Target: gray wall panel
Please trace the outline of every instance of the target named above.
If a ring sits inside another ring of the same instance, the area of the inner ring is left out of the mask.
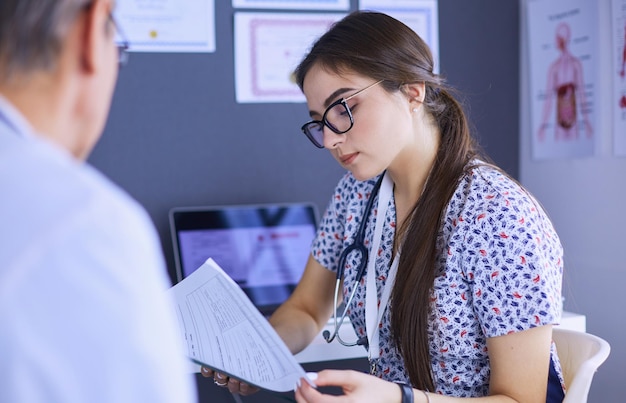
[[[343,171],[325,151],[314,149],[298,129],[308,116],[305,104],[236,104],[234,90],[233,29],[233,10],[229,1],[216,1],[217,52],[209,54],[162,54],[132,53],[129,65],[121,70],[109,120],[103,137],[90,158],[91,163],[124,188],[148,210],[160,234],[169,268],[173,279],[173,259],[167,219],[168,209],[177,206],[305,201],[313,201],[323,211],[334,186]],[[441,72],[466,95],[466,102],[481,143],[496,161],[515,177],[518,172],[518,93],[519,47],[518,42],[519,8],[517,0],[439,0]]]

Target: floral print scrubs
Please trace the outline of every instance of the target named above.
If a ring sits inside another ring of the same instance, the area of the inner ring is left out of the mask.
[[[461,180],[447,207],[437,239],[438,263],[432,296],[431,316],[428,329],[433,377],[438,393],[463,397],[488,395],[490,370],[486,342],[489,338],[548,324],[558,324],[561,315],[562,248],[558,237],[548,217],[535,199],[514,181],[490,165],[482,164]],[[318,262],[334,272],[342,250],[351,243],[363,217],[366,204],[377,178],[359,182],[348,172],[340,181],[324,215],[312,246],[312,254]],[[380,330],[380,357],[377,363],[376,375],[389,381],[409,382],[403,361],[392,342],[390,331],[390,311],[387,307]],[[392,196],[386,215],[380,249],[369,256],[376,256],[377,291],[380,298],[392,258],[392,247],[396,224],[395,204]],[[350,306],[349,316],[358,337],[365,336],[365,275],[359,283],[355,297]],[[358,263],[358,256],[349,255],[344,274],[344,302],[355,285],[355,268]],[[560,388],[563,382],[558,357],[553,343],[551,353],[551,384]],[[374,230],[376,202],[368,218],[365,240],[366,247],[371,244]]]

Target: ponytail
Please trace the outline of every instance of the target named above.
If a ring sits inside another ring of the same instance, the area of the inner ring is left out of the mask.
[[[408,219],[400,230],[403,239],[397,276],[392,293],[392,301],[399,301],[391,305],[391,329],[394,341],[404,361],[411,384],[419,389],[435,392],[432,374],[428,335],[431,306],[431,293],[436,275],[438,253],[436,242],[445,210],[460,180],[470,168],[468,164],[477,154],[475,145],[471,137],[466,117],[461,105],[446,88],[434,89],[428,87],[424,104],[436,121],[440,130],[441,139],[436,158],[422,195],[413,208]]]

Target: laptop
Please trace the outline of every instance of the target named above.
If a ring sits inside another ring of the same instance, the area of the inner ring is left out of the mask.
[[[283,204],[210,206],[172,208],[169,213],[169,220],[174,252],[177,281],[180,281],[197,269],[210,257],[240,286],[260,312],[267,317],[271,315],[277,307],[291,295],[303,272],[310,252],[310,248],[316,232],[319,216],[317,208],[313,203],[289,203]]]

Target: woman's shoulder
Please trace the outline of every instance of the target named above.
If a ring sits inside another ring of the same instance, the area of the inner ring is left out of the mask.
[[[533,196],[516,180],[497,166],[479,161],[475,161],[461,180],[450,202],[449,209],[453,215],[457,214],[468,218],[475,219],[479,216],[484,217],[490,215],[498,216],[512,212],[534,214],[542,211]]]
[[[462,187],[470,198],[490,204],[503,202],[507,204],[519,199],[525,200],[529,198],[530,194],[520,183],[507,173],[495,165],[479,162],[471,167],[468,173],[464,178]]]
[[[499,168],[493,165],[480,163],[473,166],[462,180],[450,203],[449,211],[451,211],[453,217],[461,217],[474,225],[499,227],[511,225],[516,222],[520,225],[538,225],[554,232],[548,215],[542,206],[529,191],[516,180]]]

